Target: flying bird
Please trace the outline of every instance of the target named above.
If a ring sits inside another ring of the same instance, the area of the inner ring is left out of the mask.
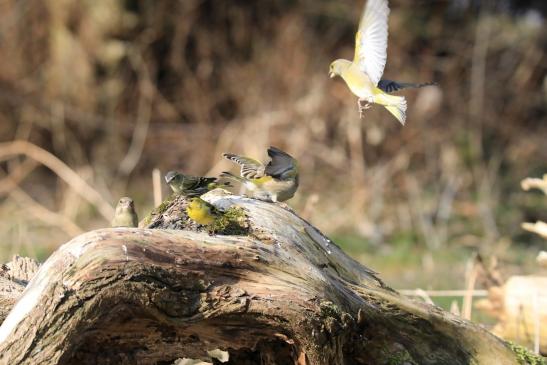
[[[289,199],[293,197],[299,185],[298,163],[294,158],[285,152],[275,147],[270,147],[267,152],[272,161],[266,165],[254,159],[229,153],[224,153],[223,157],[236,163],[241,166],[240,173],[240,177],[228,172],[223,172],[220,176],[238,181],[244,185],[250,192],[252,197],[261,200],[272,202],[281,202]]]
[[[134,207],[134,203],[132,199],[128,197],[122,197],[118,202],[115,210],[115,214],[111,224],[112,227],[138,227],[138,218]]]
[[[435,83],[416,84],[412,83],[402,83],[381,79],[386,64],[387,56],[388,24],[389,9],[387,0],[368,0],[361,18],[355,41],[355,52],[353,61],[338,59],[331,63],[329,71],[329,77],[341,76],[349,88],[358,98],[358,105],[361,118],[365,109],[371,108],[371,104],[379,104],[384,106],[401,124],[405,125],[407,104],[406,99],[402,96],[389,95],[389,93],[402,89],[428,86]]]

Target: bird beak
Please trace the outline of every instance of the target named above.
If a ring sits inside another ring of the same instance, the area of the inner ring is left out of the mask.
[[[329,76],[330,78],[334,78],[336,75],[332,70],[330,73],[329,71]]]

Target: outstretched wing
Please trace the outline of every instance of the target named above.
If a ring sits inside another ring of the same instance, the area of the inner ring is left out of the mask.
[[[264,174],[265,166],[261,162],[251,158],[228,153],[224,153],[223,156],[227,159],[232,161],[240,165],[241,167],[240,175],[247,179],[259,178],[265,175]]]
[[[375,86],[379,82],[384,70],[387,58],[388,23],[389,9],[387,0],[368,0],[361,18],[358,31],[356,35],[356,41],[354,61],[364,73],[366,73]]]
[[[296,160],[291,156],[285,152],[275,147],[270,147],[268,150],[268,154],[271,160],[266,167],[265,170],[266,175],[273,176],[271,177],[282,179],[290,177],[294,177],[297,168],[296,164]]]
[[[402,89],[409,88],[421,88],[427,86],[436,85],[436,82],[418,83],[408,83],[392,81],[392,80],[383,79],[378,82],[377,87],[387,93],[395,92]]]

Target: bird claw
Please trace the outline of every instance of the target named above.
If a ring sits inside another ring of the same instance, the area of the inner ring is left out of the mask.
[[[365,99],[358,99],[358,104],[360,119],[363,119],[364,113],[365,110],[370,109],[372,105],[371,104],[369,100]],[[365,102],[364,103],[364,104],[361,103]]]

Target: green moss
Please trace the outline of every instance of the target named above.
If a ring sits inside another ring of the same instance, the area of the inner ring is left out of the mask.
[[[216,218],[210,229],[212,233],[228,235],[246,235],[249,231],[249,225],[247,221],[247,217],[243,208],[235,206],[232,206]]]
[[[173,199],[171,198],[169,198],[165,200],[155,209],[156,214],[162,214],[167,209],[169,205],[172,201]]]
[[[151,222],[154,216],[160,215],[161,214],[165,212],[174,199],[174,194],[163,201],[159,206],[154,209],[143,219],[139,225],[139,226],[144,227],[148,226]]]
[[[416,364],[411,356],[405,349],[397,351],[393,351],[388,352],[385,354],[387,359],[386,365],[414,365]]]
[[[340,318],[342,314],[342,312],[338,306],[332,302],[330,301],[326,301],[326,300],[320,302],[320,306],[321,314],[323,317],[327,317]]]
[[[507,341],[507,345],[515,354],[518,361],[520,365],[545,365],[547,364],[544,358],[538,355],[536,355],[531,352],[526,348],[520,345],[514,343],[510,341]]]

